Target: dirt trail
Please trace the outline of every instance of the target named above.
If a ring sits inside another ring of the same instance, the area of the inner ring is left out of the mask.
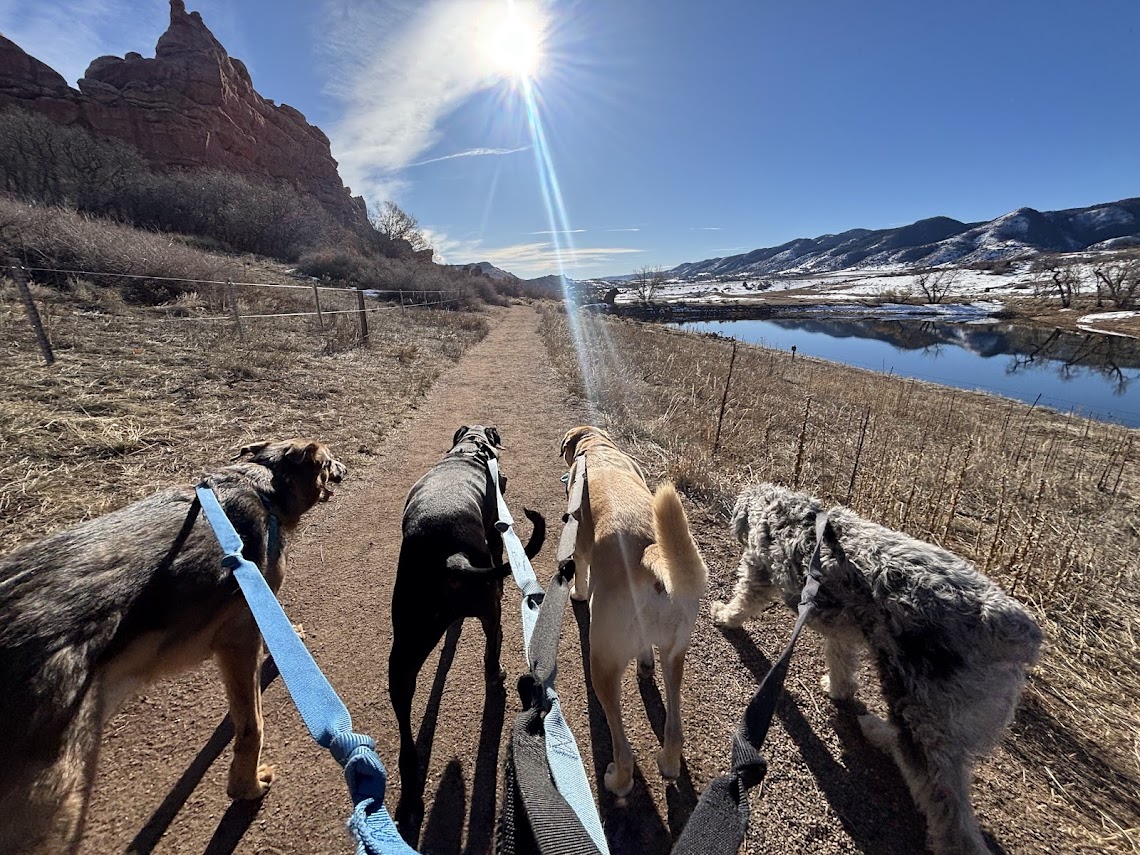
[[[408,488],[445,450],[460,424],[495,424],[502,430],[508,501],[519,519],[524,505],[544,512],[550,525],[548,543],[534,564],[541,581],[551,576],[563,499],[558,443],[567,426],[589,420],[586,406],[568,393],[552,367],[537,332],[537,314],[527,307],[499,312],[489,336],[442,377],[407,420],[381,441],[374,465],[353,472],[332,503],[317,510],[295,544],[281,601],[293,621],[304,625],[308,647],[352,712],[355,729],[373,736],[392,776],[387,802],[394,809],[399,791],[396,726],[386,691],[386,665],[390,644],[390,599],[399,544],[402,503]],[[83,852],[331,853],[352,851],[344,825],[350,807],[338,766],[307,734],[278,677],[265,689],[265,760],[277,766],[277,781],[263,804],[231,803],[225,796],[225,773],[230,758],[223,692],[211,665],[157,686],[133,702],[109,724]],[[770,772],[763,797],[755,796],[748,852],[921,852],[922,827],[896,770],[858,737],[852,716],[838,714],[817,689],[822,660],[815,638],[804,638],[770,737]],[[773,609],[751,631],[721,635],[702,607],[687,665],[684,690],[685,766],[678,785],[665,787],[653,761],[665,718],[659,680],[639,686],[630,668],[623,688],[626,719],[638,764],[636,787],[624,808],[603,794],[600,805],[613,852],[666,853],[704,786],[727,764],[729,736],[768,659],[781,648],[791,621],[789,615]],[[420,730],[421,753],[430,746],[421,852],[487,852],[492,841],[507,726],[519,707],[512,685],[524,668],[517,592],[508,579],[503,610],[506,693],[484,693],[481,632],[475,620],[453,629],[421,673],[412,719],[435,724]],[[557,687],[595,789],[610,757],[610,736],[582,669],[587,612],[577,604],[564,623]],[[737,556],[722,524],[714,524],[689,502],[695,530],[713,575],[711,596],[726,596]]]

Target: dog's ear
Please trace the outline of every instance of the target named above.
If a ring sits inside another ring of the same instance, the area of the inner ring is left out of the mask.
[[[255,456],[271,444],[270,441],[261,441],[242,446],[233,459],[238,460],[248,456]]]
[[[497,428],[493,426],[488,426],[485,430],[488,438],[495,447],[501,447],[501,440],[499,432]]]
[[[285,455],[285,459],[292,463],[301,463],[309,459],[315,459],[319,453],[320,445],[315,442],[304,443],[298,442],[293,442]]]
[[[459,443],[460,439],[464,436],[469,429],[467,425],[462,426],[454,433],[452,441],[452,447]]]

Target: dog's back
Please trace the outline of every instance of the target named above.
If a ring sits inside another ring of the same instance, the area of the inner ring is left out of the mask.
[[[829,513],[843,533],[842,542],[847,558],[871,587],[889,590],[891,596],[880,598],[880,605],[889,612],[899,626],[912,626],[917,633],[927,626],[932,632],[945,633],[948,627],[959,626],[964,616],[971,616],[970,645],[963,644],[963,649],[972,649],[977,658],[1031,664],[1036,663],[1042,641],[1041,629],[1025,608],[963,558],[938,546],[866,520],[845,508],[836,508]]]

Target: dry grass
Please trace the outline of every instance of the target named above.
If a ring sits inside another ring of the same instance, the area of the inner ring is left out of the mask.
[[[163,306],[147,309],[128,306],[119,288],[74,281],[67,292],[33,285],[33,292],[58,359],[45,367],[11,281],[0,279],[0,370],[7,379],[0,394],[0,552],[74,522],[114,509],[170,483],[191,481],[204,469],[226,461],[241,444],[263,437],[309,435],[328,442],[351,468],[368,460],[381,438],[442,371],[488,331],[487,321],[478,314],[391,308],[369,313],[370,344],[359,346],[356,314],[326,314],[322,330],[315,317],[244,320],[245,338],[239,341],[231,322],[200,319],[228,312],[223,287],[185,293]],[[312,294],[308,291],[243,289],[238,298],[244,314],[312,311]],[[321,307],[327,311],[355,308],[351,295],[324,293]]]
[[[1035,780],[1052,799],[1035,810],[1064,840],[1064,851],[1140,852],[1140,658],[1135,629],[1140,612],[1140,590],[1134,557],[1140,542],[1134,430],[1071,418],[1006,400],[878,374],[748,345],[739,348],[717,456],[711,455],[731,349],[727,341],[634,322],[589,315],[580,318],[590,344],[581,360],[575,353],[566,315],[552,307],[544,311],[543,330],[553,359],[574,390],[593,398],[635,454],[654,460],[692,497],[706,502],[725,516],[739,486],[758,480],[779,481],[850,506],[869,518],[942,545],[970,559],[1032,609],[1044,627],[1048,643],[1006,747],[1022,775]]]

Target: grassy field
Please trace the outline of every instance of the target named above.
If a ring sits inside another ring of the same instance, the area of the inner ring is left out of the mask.
[[[725,396],[733,342],[632,321],[581,314],[573,329],[563,311],[553,307],[543,312],[543,332],[553,359],[575,392],[596,401],[627,448],[676,480],[690,498],[707,505],[725,521],[739,487],[767,479],[799,488],[963,555],[1031,608],[1046,632],[1046,651],[1032,677],[1007,746],[1022,774],[1042,781],[1053,799],[1036,810],[1067,841],[1066,850],[1140,852],[1140,655],[1135,634],[1140,605],[1136,563],[1140,520],[1133,430],[1074,418],[1007,400],[875,373],[743,344],[737,348],[731,383]],[[735,568],[711,568],[715,576]]]
[[[369,312],[370,342],[361,347],[355,312],[336,314],[356,307],[353,295],[323,292],[324,326],[314,317],[245,318],[240,340],[231,321],[224,286],[204,286],[157,307],[130,305],[122,298],[135,284],[115,286],[80,280],[63,289],[33,286],[33,292],[58,360],[45,366],[12,282],[0,279],[0,370],[7,379],[0,389],[0,552],[73,522],[109,511],[171,483],[192,481],[203,470],[228,461],[240,445],[257,439],[307,435],[327,442],[350,468],[368,459],[375,444],[446,367],[486,334],[488,323],[480,313],[385,307]],[[243,315],[314,311],[311,290],[242,288],[235,293]]]

